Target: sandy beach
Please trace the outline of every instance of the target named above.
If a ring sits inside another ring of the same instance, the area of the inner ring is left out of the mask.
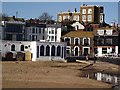
[[[81,68],[87,65],[88,64],[82,63],[69,63],[49,61],[38,61],[34,62],[30,61],[5,61],[7,62],[2,62],[2,88],[111,88],[111,84],[109,84],[99,81],[93,79],[89,79],[84,77],[82,77],[82,72]],[[88,69],[92,71],[94,70],[107,72],[112,73],[118,74],[118,67],[120,66],[104,62],[98,62],[87,68],[85,68],[86,70]],[[92,61],[89,62],[92,63]]]

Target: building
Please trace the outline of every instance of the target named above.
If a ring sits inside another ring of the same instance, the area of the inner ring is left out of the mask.
[[[83,22],[94,23],[103,23],[105,18],[104,17],[104,7],[102,6],[91,5],[87,5],[83,4],[80,8],[80,14],[81,12],[80,19],[81,23],[83,20]]]
[[[66,54],[65,50],[66,52],[66,43],[56,42],[48,42],[32,41],[11,41],[3,40],[2,43],[2,50],[0,50],[1,51],[2,51],[1,53],[2,57],[5,57],[8,52],[11,52],[13,54],[13,58],[16,58],[17,52],[27,53],[25,52],[29,51],[31,54],[31,60],[34,61],[40,61],[38,60],[47,61],[53,61],[51,60],[55,61],[53,60],[58,61],[63,61],[65,58]]]
[[[70,12],[70,10],[67,11],[69,12],[62,12],[58,13],[57,18],[58,20],[56,21],[61,22],[68,19],[72,21],[80,21],[80,12],[77,12],[76,7],[74,11],[75,12]]]
[[[94,33],[91,31],[78,30],[76,31],[71,31],[66,34],[62,36],[62,42],[66,42],[67,43],[66,52],[67,52],[66,55],[67,57],[76,56],[74,57],[78,56],[76,57],[83,56],[87,56],[85,55],[93,56],[94,52],[94,44],[93,40],[94,36]]]
[[[61,22],[68,19],[68,20],[73,21],[87,22],[90,23],[103,23],[105,18],[104,15],[104,7],[102,6],[90,5],[86,5],[84,4],[80,6],[80,10],[78,13],[75,7],[75,9],[74,12],[70,12],[70,10],[67,11],[69,12],[62,12],[58,13],[58,20],[56,21]]]
[[[118,40],[119,42],[118,37],[118,32],[117,28],[112,27],[110,28],[106,28],[108,27],[104,28],[97,28],[94,33],[94,48],[95,46],[94,50],[95,54],[99,57],[108,56],[117,56],[118,54]]]
[[[31,41],[37,41],[52,42],[60,42],[61,34],[62,27],[61,24],[50,24],[36,23],[26,23],[26,40]]]
[[[24,41],[25,39],[25,22],[23,18],[15,18],[15,16],[11,17],[5,17],[8,18],[3,21],[4,28],[3,32],[4,30],[4,35],[3,39],[6,40],[20,41]]]
[[[27,41],[36,41],[45,40],[45,35],[46,37],[45,33],[46,34],[45,32],[46,24],[32,23],[26,23],[26,26],[25,35],[26,33],[25,37]]]
[[[46,37],[47,39],[47,41],[52,42],[60,42],[61,34],[62,28],[61,24],[47,24],[45,29],[47,33]]]

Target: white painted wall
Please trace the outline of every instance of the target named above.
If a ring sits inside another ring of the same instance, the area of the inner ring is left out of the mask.
[[[27,41],[3,41],[5,40],[1,41],[0,39],[0,42],[2,42],[1,47],[3,48],[0,48],[0,50],[2,54],[3,57],[5,57],[5,54],[8,52],[12,52],[16,53],[16,52],[20,51],[20,46],[22,45],[27,46],[31,45],[30,46],[27,50],[26,48],[25,51],[30,51],[32,54],[32,61],[41,60],[48,60],[46,61],[51,60],[56,60],[54,61],[64,60],[64,56],[63,58],[60,56],[39,56],[41,57],[37,58],[37,46],[44,45],[45,46],[50,45],[48,46],[54,45],[57,49],[57,46],[61,46],[61,48],[62,50],[62,47],[66,47],[66,43],[60,42],[50,42],[52,43],[48,42],[41,42],[31,41],[33,42]],[[14,44],[15,46],[15,51],[11,51],[11,45]],[[6,44],[6,48],[5,46]],[[51,51],[50,52],[51,54]]]
[[[98,47],[97,51],[98,49],[98,54],[96,55],[101,56],[102,56],[102,49],[103,48],[99,47]]]

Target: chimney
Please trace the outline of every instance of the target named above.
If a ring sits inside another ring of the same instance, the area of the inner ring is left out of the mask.
[[[115,22],[114,22],[112,27],[115,27]]]
[[[75,7],[74,12],[77,12],[77,9]]]
[[[15,20],[15,16],[13,16],[14,21]]]

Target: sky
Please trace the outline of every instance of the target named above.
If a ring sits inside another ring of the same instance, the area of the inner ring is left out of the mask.
[[[105,22],[111,24],[109,23],[114,22],[118,23],[118,2],[2,2],[2,12],[8,15],[9,16],[15,16],[17,11],[18,13],[17,17],[22,17],[26,19],[34,18],[38,18],[43,12],[48,12],[52,17],[53,15],[53,19],[56,20],[57,20],[57,13],[62,12],[60,11],[64,12],[68,11],[69,8],[72,13],[74,10],[74,8],[77,8],[78,13],[80,11],[80,7],[82,4],[93,5],[100,5],[101,7],[101,4],[104,8],[105,18]]]

